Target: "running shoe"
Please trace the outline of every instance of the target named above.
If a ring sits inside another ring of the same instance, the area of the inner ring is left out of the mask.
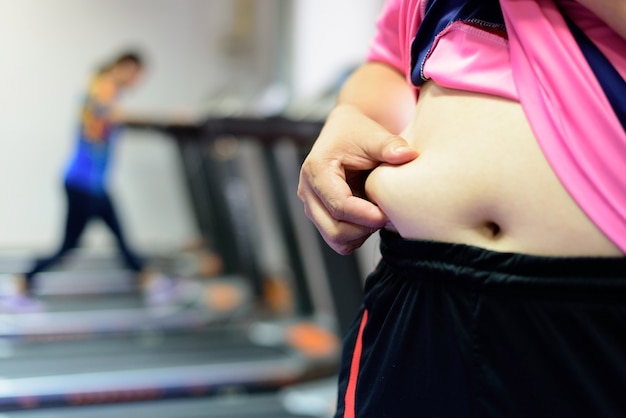
[[[37,299],[21,294],[3,296],[0,300],[0,311],[7,313],[36,313],[44,311],[45,307],[44,303]]]
[[[144,287],[143,292],[144,300],[148,305],[153,306],[165,305],[178,302],[180,295],[179,287],[176,281],[168,277],[161,274],[155,274]]]

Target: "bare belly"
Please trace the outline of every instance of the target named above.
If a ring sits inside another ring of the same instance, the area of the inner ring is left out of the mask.
[[[406,238],[464,243],[494,250],[549,255],[622,255],[621,251],[598,230],[567,193],[547,163],[533,135],[519,103],[496,97],[447,89],[428,82],[422,88],[413,119],[401,135],[421,153],[416,160],[401,166],[381,165],[370,174],[366,182],[367,197],[380,206],[390,219],[390,227]]]

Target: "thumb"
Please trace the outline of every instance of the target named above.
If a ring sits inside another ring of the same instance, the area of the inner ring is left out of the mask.
[[[402,137],[398,135],[391,135],[383,141],[380,144],[378,159],[385,163],[397,165],[409,162],[415,159],[418,155],[418,151],[415,149],[409,146],[408,142]]]

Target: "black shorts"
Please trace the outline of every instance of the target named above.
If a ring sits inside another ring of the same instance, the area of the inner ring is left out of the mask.
[[[495,252],[467,245],[405,240],[390,232],[381,231],[382,260],[367,280],[361,313],[346,336],[340,376],[337,418],[482,417],[534,417],[567,418],[626,417],[626,258],[547,257]]]

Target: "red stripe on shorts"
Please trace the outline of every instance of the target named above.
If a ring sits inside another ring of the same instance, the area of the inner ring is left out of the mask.
[[[362,338],[364,329],[368,316],[368,311],[364,310],[362,317],[360,326],[353,353],[350,369],[350,374],[345,396],[345,409],[344,418],[355,418],[355,406],[356,388],[359,372],[362,349]]]

